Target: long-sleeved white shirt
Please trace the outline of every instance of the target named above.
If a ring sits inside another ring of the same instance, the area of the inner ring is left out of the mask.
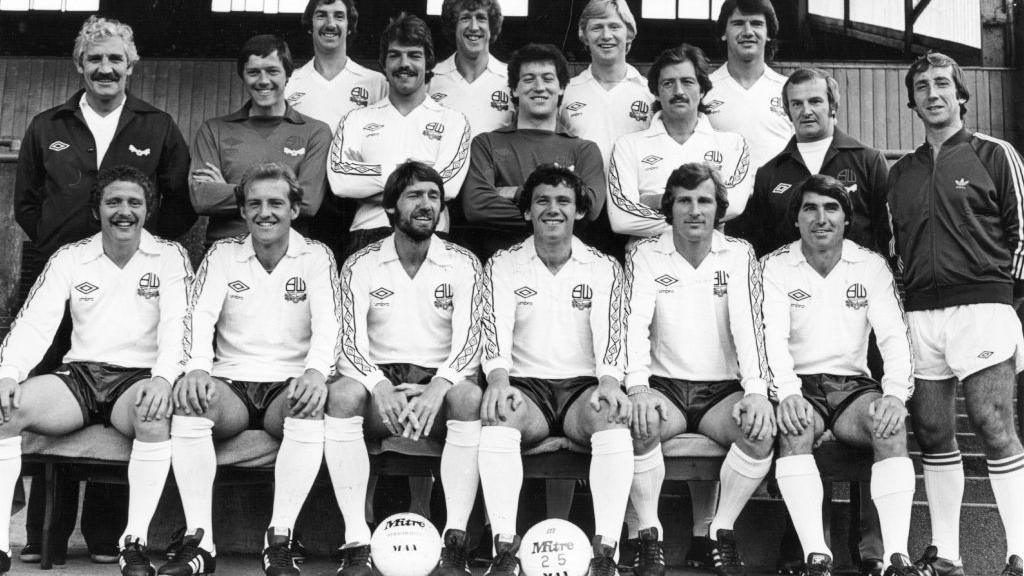
[[[622,290],[623,284],[622,271],[616,261],[573,237],[571,257],[555,275],[538,257],[533,236],[523,242],[495,254],[488,263],[485,272],[486,311],[484,315],[485,347],[482,363],[485,373],[504,368],[511,376],[558,379],[582,376],[613,377],[621,381],[623,374]]]
[[[789,395],[802,393],[798,374],[870,375],[867,364],[868,336],[873,329],[884,361],[883,391],[904,401],[908,399],[913,389],[911,340],[905,316],[889,266],[881,256],[849,240],[844,240],[841,258],[826,277],[822,277],[808,263],[801,249],[801,240],[788,244],[765,257],[763,264],[765,340],[777,398],[781,400]]]
[[[670,229],[659,207],[670,173],[684,163],[703,162],[718,170],[728,193],[729,203],[724,220],[728,220],[742,213],[752,192],[755,170],[751,169],[749,150],[743,137],[733,132],[725,132],[714,129],[705,116],[700,115],[694,132],[683,144],[679,144],[668,134],[658,112],[648,130],[626,134],[617,140],[608,169],[608,214],[612,229],[617,233],[638,237],[656,236]]]
[[[481,267],[478,260],[467,249],[433,236],[426,257],[413,279],[408,276],[397,253],[393,234],[356,252],[343,265],[341,275],[342,305],[342,354],[338,364],[341,374],[359,380],[369,391],[386,378],[380,368],[381,364],[406,363],[437,369],[436,375],[454,384],[474,376],[479,363],[483,298]]]
[[[362,66],[350,57],[343,70],[330,80],[323,77],[315,68],[315,60],[311,60],[294,71],[285,88],[285,96],[291,106],[301,113],[326,123],[333,134],[337,129],[342,118],[351,110],[365,107],[376,103],[387,97],[388,83],[382,74]]]
[[[428,90],[430,97],[436,102],[463,113],[469,122],[472,136],[509,126],[512,121],[514,111],[509,90],[506,64],[489,54],[486,69],[471,83],[467,82],[457,68],[454,54],[435,66]]]
[[[697,381],[714,381],[738,379],[747,394],[757,393],[766,396],[770,377],[765,351],[761,305],[761,269],[751,246],[747,242],[713,231],[711,251],[695,270],[676,250],[671,230],[658,237],[640,240],[628,253],[625,266],[627,307],[627,387],[648,385],[650,375]]]
[[[150,368],[152,375],[173,382],[181,372],[181,340],[192,272],[187,255],[179,244],[152,236],[149,232],[143,230],[139,249],[121,269],[103,254],[102,233],[62,247],[51,257],[34,285],[0,349],[0,376],[23,381],[48,349],[64,314],[65,304],[69,301],[73,326],[70,349],[63,362],[81,361],[103,363],[132,368]]]
[[[728,72],[728,67],[724,64],[709,75],[714,87],[703,97],[703,102],[709,109],[707,113],[712,126],[719,130],[740,133],[746,140],[751,150],[751,166],[753,172],[783,150],[793,134],[793,128],[783,104],[782,88],[788,78],[766,66],[763,75],[748,89],[742,88]]]
[[[650,125],[653,114],[651,107],[655,99],[648,89],[646,79],[632,65],[627,65],[626,77],[611,89],[606,89],[594,77],[590,66],[571,79],[565,91],[559,113],[559,124],[571,135],[595,142],[601,150],[603,163],[607,166],[616,139],[625,134],[646,129]]]
[[[257,258],[250,235],[221,240],[212,245],[197,272],[183,340],[188,370],[204,370],[216,377],[255,382],[276,382],[299,376],[306,370],[313,369],[327,377],[332,374],[340,347],[339,328],[340,294],[333,254],[327,247],[291,230],[287,252],[271,273],[267,273]]]
[[[382,193],[388,177],[398,165],[409,160],[416,160],[431,165],[441,176],[444,183],[446,201],[450,202],[458,196],[467,172],[470,142],[470,126],[462,113],[436,103],[428,97],[422,104],[404,116],[386,99],[365,108],[354,110],[343,118],[331,144],[326,172],[332,191],[340,197],[351,198],[361,201],[350,230],[390,227],[389,222],[378,198],[371,198]],[[447,231],[447,211],[438,229]]]

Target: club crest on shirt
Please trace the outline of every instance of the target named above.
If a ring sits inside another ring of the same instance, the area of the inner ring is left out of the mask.
[[[642,100],[635,100],[630,107],[630,118],[639,122],[647,122],[649,118],[650,107],[648,103]]]
[[[509,110],[509,104],[510,98],[508,93],[503,90],[496,90],[491,95],[490,107],[498,111],[504,112]]]
[[[138,283],[137,294],[141,297],[147,299],[155,298],[159,297],[160,279],[156,273],[150,272],[151,273],[146,273],[141,276]]]
[[[445,128],[442,122],[431,122],[426,125],[422,133],[426,137],[433,140],[441,141]]]
[[[369,93],[366,88],[357,86],[350,91],[350,101],[355,104],[361,107],[364,107],[368,105]]]
[[[717,150],[708,150],[704,155],[704,161],[717,170],[721,170],[724,157],[721,151]]]
[[[846,298],[845,304],[849,309],[858,310],[867,306],[867,298],[868,294],[866,289],[861,283],[854,283],[849,286],[846,292]]]
[[[441,310],[450,311],[453,307],[453,289],[449,283],[442,283],[437,286],[434,291],[434,306]]]
[[[713,292],[716,297],[723,297],[727,295],[728,289],[728,273],[723,270],[717,270],[714,275],[714,279]]]
[[[590,309],[592,305],[593,291],[587,284],[577,284],[572,291],[572,306],[579,310],[586,310]]]
[[[770,101],[770,110],[776,114],[783,117],[788,119],[783,105],[783,101],[781,97],[773,97]]]
[[[285,287],[284,299],[289,302],[298,303],[306,300],[307,296],[306,284],[301,277],[296,276],[291,278],[286,282]]]

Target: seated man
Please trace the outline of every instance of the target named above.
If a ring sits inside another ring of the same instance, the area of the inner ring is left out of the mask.
[[[89,201],[102,231],[83,240],[63,246],[48,260],[0,350],[0,575],[11,568],[9,533],[12,498],[21,467],[21,434],[24,430],[52,436],[65,435],[93,423],[103,423],[134,439],[128,470],[130,493],[128,524],[119,541],[121,574],[128,576],[152,576],[155,571],[146,554],[146,536],[171,464],[170,422],[172,384],[180,373],[179,358],[188,286],[193,274],[186,254],[180,245],[154,237],[142,228],[157,204],[155,187],[142,172],[133,167],[121,166],[100,170]],[[71,348],[55,372],[25,379],[48,348],[68,302],[73,320]]]
[[[290,553],[291,530],[321,465],[324,440],[323,408],[327,395],[326,378],[332,375],[338,347],[337,273],[331,250],[322,244],[305,238],[290,226],[299,215],[303,191],[293,172],[283,164],[257,163],[246,170],[236,191],[236,200],[249,234],[219,241],[211,247],[197,274],[186,322],[185,345],[186,376],[175,385],[175,413],[172,423],[173,465],[187,524],[187,535],[173,559],[160,569],[159,574],[189,576],[214,572],[216,563],[212,529],[212,499],[216,465],[213,438],[230,438],[248,429],[263,429],[282,441],[276,458],[273,512],[265,537],[262,565],[267,576],[299,575]]]
[[[725,576],[746,574],[733,535],[735,520],[770,469],[775,429],[773,409],[767,395],[769,373],[763,342],[760,268],[750,244],[714,230],[728,209],[728,193],[716,170],[703,163],[685,163],[669,175],[660,208],[671,228],[659,236],[639,240],[627,255],[626,266],[628,309],[626,386],[633,408],[632,424],[635,456],[631,501],[639,518],[639,550],[633,564],[637,576],[662,576],[665,569],[657,504],[666,472],[660,443],[683,432],[699,432],[729,449],[720,473],[721,492],[716,513],[708,529],[715,573]]]
[[[840,441],[874,449],[870,489],[880,522],[888,576],[918,574],[906,555],[915,483],[913,465],[908,456],[904,422],[907,415],[905,403],[912,389],[911,345],[906,321],[889,267],[881,256],[843,237],[853,217],[852,201],[843,184],[830,176],[814,175],[804,181],[790,203],[789,218],[799,228],[801,239],[778,248],[764,259],[764,313],[766,345],[777,397],[780,456],[776,464],[776,478],[806,556],[806,574],[829,576],[833,564],[822,526],[823,489],[812,451],[815,441],[829,428]],[[868,336],[873,329],[883,358],[885,374],[880,385],[870,377],[867,362]]]
[[[590,576],[615,576],[616,568],[614,556],[628,497],[632,474],[631,443],[628,427],[630,405],[621,387],[622,367],[621,269],[616,261],[572,236],[574,225],[588,213],[590,200],[583,180],[567,168],[547,164],[536,169],[525,182],[517,203],[534,233],[523,242],[495,254],[485,270],[485,348],[483,366],[488,382],[481,409],[480,469],[481,483],[494,537],[496,554],[486,574],[493,576],[514,576],[519,573],[517,554],[520,538],[516,533],[517,511],[523,477],[521,445],[532,446],[555,434],[591,447],[590,483],[594,506],[595,530]]]
[[[445,438],[440,471],[448,516],[440,562],[434,574],[438,576],[467,576],[466,526],[477,493],[477,450],[480,434],[479,414],[481,391],[475,380],[480,339],[480,316],[482,304],[480,263],[468,250],[437,237],[435,233],[445,205],[445,189],[441,174],[422,162],[400,163],[386,180],[381,202],[394,233],[355,252],[341,270],[342,336],[341,378],[332,384],[327,408],[325,457],[345,524],[345,539],[339,576],[369,576],[372,572],[369,543],[371,534],[365,518],[364,504],[370,469],[364,434],[376,439],[391,436]]]

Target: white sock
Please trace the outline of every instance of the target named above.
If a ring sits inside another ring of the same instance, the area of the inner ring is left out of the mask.
[[[618,541],[633,480],[633,450],[630,430],[625,427],[594,432],[591,436],[591,459],[589,477],[595,520],[595,536],[601,536],[604,543],[611,545]]]
[[[465,530],[475,501],[479,482],[478,454],[481,432],[481,424],[480,420],[470,421],[447,420],[447,434],[440,465],[440,474],[445,496],[447,515],[446,531],[450,529]]]
[[[997,460],[987,460],[989,479],[1003,524],[1007,543],[1007,559],[1014,554],[1024,557],[1024,507],[1018,499],[1024,494],[1024,454],[1018,454],[1013,456]]]
[[[16,485],[20,478],[21,464],[21,449],[22,439],[19,435],[0,440],[0,550],[10,555],[10,532],[9,534],[12,505]]]
[[[960,560],[959,543],[960,516],[965,480],[961,454],[958,450],[946,453],[928,453],[922,455],[923,475],[927,498],[931,525],[932,542],[937,548],[939,556],[956,563]]]
[[[888,567],[891,556],[896,553],[908,555],[908,542],[915,485],[915,474],[912,462],[909,457],[892,457],[873,463],[870,485],[871,496],[877,510],[883,543],[885,567]]]
[[[205,531],[200,546],[211,553],[216,554],[213,541],[212,506],[213,489],[217,466],[212,436],[213,421],[203,417],[174,415],[171,424],[172,464],[186,520],[188,534],[193,534],[199,527]]]
[[[772,461],[772,454],[763,459],[756,459],[742,451],[737,445],[733,443],[720,469],[721,493],[717,508],[717,512],[709,527],[710,534],[717,534],[718,529],[733,530],[735,521],[770,469]]]
[[[689,481],[687,484],[690,492],[693,518],[692,527],[692,535],[698,537],[709,537],[709,527],[715,516],[717,510],[720,490],[720,483],[716,481]]]
[[[156,442],[144,442],[137,439],[134,440],[127,471],[129,487],[128,519],[125,531],[118,540],[118,546],[122,545],[126,536],[137,537],[144,546],[147,542],[149,526],[162,494],[170,467],[172,454],[172,440]]]
[[[494,536],[511,536],[516,534],[516,526],[519,498],[523,480],[523,469],[521,451],[521,433],[515,428],[499,425],[483,427],[480,434],[478,460],[480,481],[486,507]]]
[[[778,458],[776,462],[776,476],[778,484],[802,545],[804,557],[814,552],[828,554],[831,558],[832,554],[825,541],[822,514],[823,488],[820,476],[813,455],[805,454]]]
[[[369,544],[371,534],[365,518],[365,504],[370,467],[369,458],[364,440],[363,427],[363,417],[359,416],[340,418],[325,416],[324,421],[325,438],[324,453],[336,498],[344,520],[345,544]]]
[[[285,417],[283,425],[283,438],[276,457],[273,511],[269,527],[293,529],[298,515],[319,472],[324,452],[324,421],[320,419],[304,419]]]
[[[666,473],[662,449],[660,442],[647,454],[633,456],[633,475],[630,493],[630,504],[627,508],[626,516],[627,526],[627,534],[629,538],[637,538],[639,529],[653,527],[657,529],[660,538],[664,538],[663,527],[658,516],[658,504]],[[635,524],[630,523],[635,520]]]

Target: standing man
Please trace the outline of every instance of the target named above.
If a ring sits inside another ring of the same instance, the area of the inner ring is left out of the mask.
[[[184,315],[192,274],[187,255],[181,245],[155,237],[143,229],[157,198],[156,189],[140,170],[125,165],[100,170],[86,205],[102,232],[60,248],[49,260],[0,349],[0,572],[5,573],[11,568],[9,532],[12,497],[21,467],[21,431],[28,430],[49,436],[61,436],[95,423],[111,426],[134,441],[128,467],[129,494],[127,527],[119,540],[120,569],[123,576],[153,576],[154,570],[145,552],[149,524],[160,498],[171,462],[170,421],[172,384],[181,372],[179,360]],[[27,377],[47,349],[60,322],[65,306],[70,306],[74,319],[71,346],[61,365],[51,373]]]
[[[551,44],[527,44],[513,54],[508,65],[508,78],[512,96],[511,100],[517,111],[515,125],[479,135],[473,140],[468,173],[463,188],[461,200],[467,224],[460,232],[461,241],[484,261],[498,250],[508,248],[529,236],[530,229],[518,204],[526,178],[541,164],[554,163],[572,170],[583,180],[588,201],[581,225],[596,220],[604,200],[605,182],[599,148],[593,142],[568,135],[558,129],[557,114],[569,76],[568,64],[561,52]]]
[[[29,264],[21,270],[20,293],[26,295],[48,259],[62,244],[82,240],[99,231],[101,225],[92,215],[88,201],[100,169],[121,165],[135,166],[154,184],[158,201],[148,207],[152,215],[145,224],[148,231],[166,238],[175,238],[186,232],[197,219],[187,193],[188,147],[171,116],[126,92],[127,81],[139,59],[131,27],[116,20],[91,17],[81,26],[71,55],[85,86],[65,103],[37,115],[29,125],[22,142],[15,185],[15,218],[30,240],[23,260]],[[126,492],[119,486],[88,484],[83,509],[82,530],[94,561],[113,562],[117,560],[117,527],[125,521]],[[26,524],[27,544],[22,551],[23,561],[39,562],[44,498],[43,490],[32,490]],[[63,486],[56,559],[60,562],[77,513],[77,482]],[[37,368],[46,373],[56,368],[70,344],[71,320],[66,313],[52,345]]]
[[[753,185],[753,179],[749,164],[749,153],[743,137],[736,133],[718,131],[708,122],[702,100],[712,86],[708,73],[709,63],[701,49],[685,43],[680,46],[663,51],[652,64],[648,74],[648,89],[657,99],[654,107],[656,112],[650,128],[621,136],[616,142],[608,169],[609,192],[608,215],[614,232],[638,238],[658,236],[671,228],[660,208],[667,178],[680,165],[691,162],[704,162],[721,173],[728,193],[729,205],[723,219],[731,219],[742,212]]]
[[[742,134],[751,148],[751,166],[756,169],[783,149],[793,133],[782,99],[782,88],[786,78],[769,67],[766,62],[774,54],[774,42],[779,30],[778,18],[770,0],[726,0],[721,7],[715,29],[727,46],[727,62],[711,74],[712,89],[705,98],[709,119],[716,129]]]
[[[184,347],[185,375],[174,387],[175,411],[171,426],[172,462],[187,524],[183,544],[158,573],[169,576],[192,576],[214,573],[216,565],[212,518],[212,503],[217,465],[213,440],[233,437],[247,429],[261,429],[282,440],[276,458],[272,517],[264,539],[263,568],[267,576],[298,576],[290,546],[293,526],[320,468],[324,445],[323,408],[328,394],[326,379],[332,375],[339,348],[338,315],[339,294],[336,267],[329,248],[292,230],[291,222],[299,216],[304,191],[289,167],[274,163],[257,163],[244,173],[235,194],[248,234],[218,241],[210,249],[198,271],[185,323]]]
[[[835,178],[845,185],[852,201],[851,225],[846,231],[845,237],[868,249],[884,254],[888,254],[891,231],[886,203],[888,168],[884,157],[880,151],[865,145],[835,127],[836,115],[840,108],[840,95],[837,82],[824,71],[812,68],[802,68],[793,72],[783,86],[782,95],[784,107],[796,132],[783,150],[757,170],[752,198],[742,216],[728,226],[730,232],[751,242],[760,257],[800,237],[789,217],[789,206],[798,189],[798,184],[813,174],[825,174]]]
[[[363,511],[370,469],[364,434],[376,439],[393,436],[444,438],[440,475],[445,494],[447,518],[440,561],[433,576],[465,576],[468,572],[466,527],[475,499],[479,481],[477,456],[480,433],[480,387],[476,382],[483,302],[480,262],[467,250],[434,234],[445,205],[444,180],[434,169],[419,161],[400,164],[389,175],[382,197],[382,206],[395,232],[355,252],[341,270],[342,346],[338,366],[343,377],[333,382],[327,406],[325,458],[345,524],[345,539],[339,576],[370,576],[370,531]]]
[[[303,191],[300,216],[308,219],[317,213],[324,193],[326,159],[331,133],[327,125],[297,112],[289,105],[284,96],[285,86],[294,68],[288,44],[273,35],[257,35],[249,39],[242,47],[236,60],[237,72],[249,95],[249,100],[238,110],[228,115],[206,120],[195,135],[189,185],[192,200],[198,213],[210,216],[206,234],[206,244],[243,234],[247,229],[236,202],[235,189],[250,166],[257,162],[276,162],[288,167],[296,176]],[[299,220],[300,229],[307,226],[306,220]]]
[[[963,575],[959,549],[959,518],[965,479],[961,455],[955,439],[955,393],[957,380],[962,381],[969,421],[981,441],[987,460],[989,478],[1006,534],[1008,563],[1002,574],[1020,576],[1024,568],[1024,516],[1019,499],[1024,490],[1024,449],[1017,435],[1013,414],[1015,377],[1024,367],[1024,338],[1013,304],[1024,292],[1024,225],[1019,214],[1024,206],[1024,163],[1010,143],[966,130],[963,119],[970,96],[958,63],[941,53],[930,53],[913,62],[905,78],[909,104],[925,126],[926,143],[896,163],[890,171],[888,200],[893,219],[896,253],[902,265],[906,307],[914,346],[916,391],[909,405],[915,437],[920,446],[931,521],[932,542],[922,560],[937,575]]]
[[[470,142],[470,127],[463,114],[435,102],[427,96],[427,86],[436,62],[431,34],[425,22],[416,16],[402,13],[382,33],[380,45],[380,63],[389,84],[388,98],[364,109],[355,110],[345,117],[335,134],[330,150],[327,167],[330,186],[336,195],[357,200],[359,204],[344,252],[346,256],[371,243],[389,236],[393,231],[381,202],[385,183],[396,166],[412,160],[427,163],[440,174],[452,201],[457,195],[465,178]],[[440,232],[448,232],[449,216],[444,212],[438,226]]]
[[[797,226],[801,238],[774,251],[763,261],[765,341],[777,399],[780,455],[775,465],[778,484],[803,547],[807,574],[831,575],[832,555],[825,540],[822,519],[823,487],[813,453],[814,444],[828,429],[842,442],[874,451],[870,493],[880,519],[885,576],[922,576],[906,556],[915,483],[914,470],[907,449],[905,404],[912,391],[912,356],[908,330],[893,277],[884,257],[845,238],[845,232],[856,220],[850,194],[839,180],[821,174],[808,177],[791,196],[787,219]],[[874,331],[884,362],[885,373],[880,384],[870,376],[868,365],[869,335]]]
[[[488,51],[499,37],[503,18],[498,0],[444,0],[441,10],[441,26],[444,33],[456,45],[456,53],[436,65],[428,89],[429,95],[434,101],[463,113],[469,123],[472,136],[506,127],[511,123],[514,110],[510,98],[506,66]]]

